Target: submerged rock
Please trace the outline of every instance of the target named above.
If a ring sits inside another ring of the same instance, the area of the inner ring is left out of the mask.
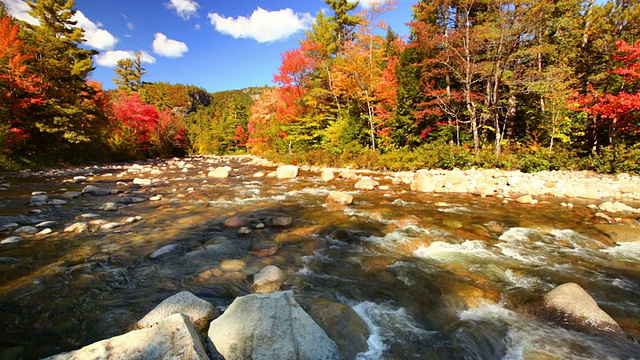
[[[151,311],[135,324],[135,328],[148,328],[154,326],[168,317],[175,314],[184,314],[193,323],[195,327],[201,330],[206,327],[215,314],[215,309],[212,304],[202,299],[187,291],[182,291],[164,300]]]
[[[368,327],[366,323],[353,309],[348,306],[325,299],[320,299],[312,302],[308,308],[308,313],[337,345],[344,359],[355,359],[358,353],[366,351],[368,347],[367,341],[370,335]]]
[[[170,253],[175,252],[181,249],[181,245],[179,244],[171,244],[163,247],[153,252],[150,256],[150,258],[154,259]]]
[[[627,226],[623,225],[611,224],[595,224],[594,226],[617,243],[636,242],[640,242],[640,228],[634,228]]]
[[[212,321],[207,335],[215,348],[226,360],[247,359],[297,359],[301,360],[324,359],[328,360],[342,358],[336,345],[321,328],[296,302],[291,291],[266,294],[254,294],[236,298],[223,315]]]
[[[200,360],[209,359],[197,331],[185,315],[175,314],[164,319],[151,328],[131,331],[131,332],[92,344],[71,352],[55,355],[44,360],[111,359],[123,359],[167,360],[182,359],[186,360]]]

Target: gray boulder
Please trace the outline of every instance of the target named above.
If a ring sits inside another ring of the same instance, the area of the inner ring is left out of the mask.
[[[135,359],[156,360],[201,360],[208,359],[203,345],[196,330],[186,317],[181,314],[175,314],[166,318],[153,327],[134,331],[89,345],[75,351],[54,355],[44,360],[76,360],[81,359],[104,360],[131,360]]]
[[[135,328],[147,328],[153,326],[168,317],[172,315],[180,313],[188,317],[191,322],[200,330],[205,328],[213,317],[215,313],[215,309],[212,304],[202,299],[187,291],[182,291],[164,300],[151,311],[135,324]]]
[[[245,359],[263,360],[278,359],[341,359],[342,357],[335,343],[327,335],[296,302],[291,291],[266,294],[254,294],[236,298],[223,315],[212,321],[208,334],[209,339],[216,349],[226,360]]]

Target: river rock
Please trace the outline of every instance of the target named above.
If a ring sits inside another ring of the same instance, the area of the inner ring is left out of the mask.
[[[200,330],[204,329],[215,314],[215,309],[212,304],[202,299],[187,291],[182,291],[164,300],[140,320],[135,324],[134,328],[149,328],[159,323],[166,318],[175,314],[181,314],[187,317],[196,328]]]
[[[25,240],[22,237],[13,235],[15,236],[10,236],[1,241],[0,240],[0,244],[4,245],[7,244],[11,244],[21,242]]]
[[[54,232],[53,231],[51,228],[45,228],[39,231],[39,232],[34,235],[39,236],[43,236],[48,235]]]
[[[619,202],[607,202],[609,201],[601,203],[598,208],[603,211],[610,212],[608,213],[630,212],[640,212],[636,209],[623,203]]]
[[[366,179],[362,179],[359,181],[354,185],[356,189],[361,190],[372,190],[376,188],[376,187],[380,185],[378,181],[372,179],[368,179],[364,178]]]
[[[152,179],[140,178],[134,178],[133,180],[133,184],[143,186],[150,186],[152,183]]]
[[[30,205],[42,205],[46,203],[48,199],[48,196],[43,194],[39,194],[41,195],[37,195],[31,196],[30,201]]]
[[[66,226],[63,230],[63,232],[74,232],[78,233],[83,232],[88,230],[88,224],[84,222],[76,222]]]
[[[229,170],[225,167],[219,167],[209,172],[207,176],[213,178],[220,178],[218,179],[224,178],[228,178],[229,176]]]
[[[175,252],[181,249],[181,248],[180,244],[171,244],[163,247],[155,251],[151,254],[150,253],[150,258],[154,259],[170,253]]]
[[[599,332],[617,334],[624,334],[618,323],[599,307],[595,300],[581,287],[575,283],[565,283],[548,292],[543,298],[542,303],[542,315],[549,320],[577,330],[589,332]]]
[[[232,272],[244,270],[246,266],[246,262],[242,260],[238,259],[229,259],[221,262],[220,267],[221,270],[227,272]]]
[[[219,353],[227,360],[252,359],[297,359],[301,360],[324,359],[328,360],[342,358],[336,345],[321,328],[296,302],[291,291],[266,294],[254,294],[236,298],[224,313],[219,317],[212,321],[208,333],[208,337]]]
[[[337,345],[344,359],[355,359],[358,353],[366,351],[368,347],[367,340],[370,334],[366,323],[353,309],[348,306],[325,299],[318,299],[313,301],[307,309],[308,313]]]
[[[225,220],[224,223],[225,226],[231,228],[238,228],[246,226],[250,223],[250,219],[246,217],[242,216],[234,216]]]
[[[110,202],[106,202],[102,207],[103,210],[106,211],[117,211],[119,207],[118,206],[116,203]]]
[[[35,227],[33,226],[23,226],[14,230],[14,234],[21,235],[32,235],[36,234],[39,230]]]
[[[268,265],[260,270],[258,273],[254,274],[254,279],[252,287],[255,292],[260,294],[267,293],[272,293],[280,290],[284,282],[284,275],[281,269],[277,267],[272,265]]]
[[[48,205],[52,205],[56,206],[65,205],[67,204],[67,201],[60,199],[52,199],[47,202]]]
[[[8,223],[6,224],[2,224],[4,225],[0,226],[0,232],[10,230],[19,227],[19,224],[17,223]]]
[[[21,262],[21,260],[17,258],[9,257],[0,257],[0,265],[12,265]]]
[[[284,216],[279,216],[281,217],[276,217],[268,219],[267,218],[267,223],[269,226],[280,227],[286,227],[290,226],[293,222],[293,218],[292,217]]]
[[[335,177],[334,171],[330,169],[326,169],[322,171],[321,176],[322,181],[327,182],[328,182],[334,179]]]
[[[44,221],[35,225],[36,228],[41,228],[54,227],[58,225],[58,222],[54,221]]]
[[[84,176],[74,176],[73,179],[73,183],[77,183],[75,184],[81,183],[87,181],[87,178]]]
[[[436,182],[430,177],[424,175],[420,175],[419,171],[415,176],[413,181],[410,186],[411,191],[426,192],[434,192],[437,186]]]
[[[111,194],[110,190],[106,189],[103,189],[93,185],[88,185],[82,190],[82,194],[86,194],[96,196],[105,196]]]
[[[514,200],[518,203],[523,204],[531,204],[533,201],[533,199],[531,195],[524,195],[519,197]]]
[[[611,224],[595,224],[594,226],[599,230],[612,239],[615,243],[640,242],[640,228],[635,228],[623,225]]]
[[[141,197],[133,196],[124,196],[117,201],[124,204],[130,204],[141,203],[147,201],[147,199]]]
[[[278,179],[290,179],[295,178],[298,176],[298,172],[299,170],[297,166],[293,165],[282,165],[284,166],[279,166],[276,171],[276,175]]]
[[[351,170],[344,170],[339,173],[339,177],[348,180],[357,181],[359,178],[358,174]]]
[[[331,203],[343,205],[350,205],[353,201],[353,197],[352,195],[341,192],[335,191],[330,191],[330,192],[325,201],[327,203]]]
[[[175,314],[162,320],[155,326],[145,329],[137,330],[89,345],[78,350],[52,356],[44,360],[75,360],[86,359],[123,360],[127,359],[164,360],[200,360],[209,359],[197,331],[185,315]]]

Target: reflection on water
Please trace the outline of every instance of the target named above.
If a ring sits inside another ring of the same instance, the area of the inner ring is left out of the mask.
[[[0,198],[0,216],[26,215],[35,221],[52,220],[60,224],[46,237],[26,237],[24,242],[0,246],[0,257],[18,259],[19,263],[0,262],[0,329],[0,358],[33,359],[68,350],[128,331],[134,323],[165,298],[186,289],[224,310],[236,297],[251,293],[251,276],[268,263],[280,267],[288,277],[284,288],[292,289],[303,307],[315,298],[327,298],[352,306],[370,327],[369,350],[358,355],[358,359],[502,359],[617,359],[638,357],[640,346],[630,338],[640,336],[640,243],[615,245],[592,226],[593,213],[584,206],[568,209],[552,198],[535,206],[503,203],[501,199],[462,195],[407,193],[408,185],[394,185],[382,176],[373,176],[390,190],[354,191],[352,182],[340,178],[328,183],[321,182],[319,172],[302,171],[298,180],[279,180],[272,177],[253,178],[254,173],[273,169],[246,164],[244,158],[227,163],[234,169],[229,179],[208,179],[204,176],[219,159],[186,160],[192,167],[180,167],[177,160],[156,164],[157,176],[123,169],[95,169],[94,185],[120,191],[111,196],[68,199],[68,205],[38,207],[41,213],[29,213],[35,208],[26,206],[32,191],[44,191],[52,198],[70,191],[81,191],[86,184],[61,183],[73,176],[14,178],[1,180],[13,184]],[[627,339],[612,339],[583,334],[543,324],[517,312],[518,305],[570,280],[583,286],[631,337]],[[84,233],[62,233],[63,226],[88,213],[96,213],[107,222],[122,222],[129,217],[142,216],[143,220],[107,230],[92,225]],[[341,211],[323,205],[330,190],[349,191],[354,197],[354,204]],[[99,210],[107,202],[117,202],[124,194],[146,198],[161,194],[161,200],[130,204],[120,203],[118,211]],[[223,225],[224,220],[236,214],[249,218],[251,233],[243,235]],[[291,215],[294,224],[287,228],[269,226],[269,218]],[[154,260],[148,255],[169,244],[179,244],[176,250]],[[140,176],[157,178],[151,186],[131,187],[132,178]]]

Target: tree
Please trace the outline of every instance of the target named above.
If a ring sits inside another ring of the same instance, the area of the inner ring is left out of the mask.
[[[90,121],[92,109],[84,107],[95,94],[95,89],[87,83],[88,74],[93,70],[92,55],[96,54],[95,51],[84,49],[79,46],[83,40],[84,32],[72,19],[75,13],[73,0],[48,0],[34,1],[28,0],[27,3],[31,9],[29,13],[39,21],[36,25],[24,24],[21,36],[29,47],[34,50],[34,56],[27,61],[27,69],[42,78],[42,82],[48,85],[43,93],[44,104],[31,112],[27,129],[30,134],[32,146],[39,149],[47,149],[46,154],[55,154],[60,151],[72,151],[72,145],[91,141],[93,132]]]
[[[40,77],[30,72],[25,63],[35,55],[31,54],[23,41],[18,38],[19,26],[4,11],[4,5],[0,4],[0,145],[0,156],[13,147],[18,146],[29,136],[25,129],[25,122],[31,109],[46,103],[43,93],[46,86]]]
[[[640,40],[633,44],[629,44],[623,40],[616,42],[618,53],[613,57],[622,64],[610,72],[622,78],[624,86],[621,90],[615,93],[603,93],[591,86],[589,94],[577,97],[578,102],[582,105],[581,109],[594,118],[594,131],[607,137],[607,143],[611,145],[622,142],[618,138],[633,143],[638,140],[640,133]]]
[[[358,6],[359,1],[341,0],[325,0],[325,3],[334,11],[334,15],[330,20],[336,23],[335,31],[336,37],[338,41],[338,45],[341,46],[345,43],[353,39],[353,29],[360,23],[358,17],[347,13],[353,10]]]
[[[117,66],[114,70],[117,76],[113,81],[115,85],[118,85],[118,89],[130,93],[135,92],[139,92],[142,87],[142,76],[147,73],[141,64],[142,54],[141,52],[137,52],[134,59],[127,58],[118,60],[117,62]]]

